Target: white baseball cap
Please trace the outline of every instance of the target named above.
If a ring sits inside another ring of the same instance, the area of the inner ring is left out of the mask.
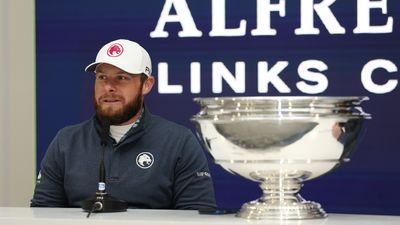
[[[123,39],[119,39],[108,43],[101,48],[98,53],[96,57],[96,61],[88,65],[85,69],[86,72],[95,72],[97,65],[104,63],[107,63],[117,67],[129,73],[134,74],[139,74],[143,73],[150,77],[151,73],[151,60],[149,55],[147,51],[141,46],[137,43],[132,41]]]

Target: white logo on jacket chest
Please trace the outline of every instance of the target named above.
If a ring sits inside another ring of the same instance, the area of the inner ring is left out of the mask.
[[[149,152],[141,152],[143,153],[139,153],[136,158],[136,163],[140,168],[145,169],[146,169],[152,166],[154,161],[154,159],[153,155]]]

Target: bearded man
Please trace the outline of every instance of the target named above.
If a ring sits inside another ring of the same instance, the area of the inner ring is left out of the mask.
[[[177,209],[200,209],[216,207],[212,182],[204,153],[197,140],[189,129],[150,113],[144,104],[144,98],[152,89],[155,79],[151,73],[151,60],[147,51],[136,42],[120,39],[108,43],[101,48],[96,57],[96,61],[88,65],[85,70],[95,73],[94,104],[96,114],[90,119],[80,124],[66,127],[60,130],[49,146],[42,161],[31,205],[33,207],[82,207],[82,202],[93,196],[98,188],[99,180],[99,165],[104,156],[105,176],[105,181],[107,192],[117,199],[123,200],[132,208]],[[102,134],[105,122],[110,127],[105,136],[106,144],[102,154]]]

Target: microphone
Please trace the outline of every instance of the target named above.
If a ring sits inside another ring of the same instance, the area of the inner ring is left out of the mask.
[[[99,178],[98,189],[95,194],[95,196],[82,202],[82,209],[88,213],[87,218],[94,212],[96,213],[103,212],[121,212],[126,211],[128,206],[126,202],[122,200],[119,200],[109,195],[106,191],[106,175],[105,164],[104,160],[105,150],[108,144],[110,127],[110,119],[101,119],[100,143],[102,147],[102,155],[99,168]]]

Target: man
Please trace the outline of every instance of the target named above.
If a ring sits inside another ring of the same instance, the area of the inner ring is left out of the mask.
[[[31,206],[60,207],[81,207],[82,201],[92,197],[97,189],[99,178],[99,166],[102,156],[102,123],[107,120],[111,124],[109,135],[105,134],[106,142],[104,157],[106,176],[106,191],[115,198],[126,201],[130,207],[139,208],[176,209],[192,209],[215,208],[214,193],[206,159],[201,147],[190,130],[171,122],[151,114],[144,105],[144,96],[150,92],[156,79],[151,74],[151,60],[147,51],[138,44],[128,40],[115,40],[102,47],[98,53],[95,62],[86,67],[86,72],[95,72],[95,95],[94,100],[96,115],[89,120],[77,125],[67,127],[58,132],[48,149],[42,162]]]

